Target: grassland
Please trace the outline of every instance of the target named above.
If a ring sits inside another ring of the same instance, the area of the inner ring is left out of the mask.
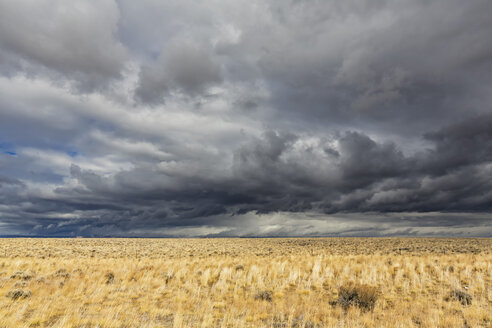
[[[492,239],[327,238],[323,239],[0,239],[0,327],[293,327],[492,327]]]

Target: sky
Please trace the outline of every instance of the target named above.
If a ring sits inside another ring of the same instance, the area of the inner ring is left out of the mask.
[[[117,0],[0,0],[0,236],[120,237],[435,236],[492,237],[492,2],[488,0],[394,0],[390,1],[332,0],[209,0]]]

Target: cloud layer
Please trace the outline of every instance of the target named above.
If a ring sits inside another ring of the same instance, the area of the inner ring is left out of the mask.
[[[487,0],[458,1],[378,1],[364,4],[358,1],[214,1],[210,4],[192,1],[114,1],[82,2],[44,1],[0,1],[0,235],[73,236],[223,236],[423,235],[492,236],[492,78],[491,5]]]

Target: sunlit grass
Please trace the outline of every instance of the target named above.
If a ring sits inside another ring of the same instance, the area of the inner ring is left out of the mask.
[[[341,239],[5,239],[0,241],[0,327],[460,327],[490,327],[492,323],[492,239],[352,239]],[[470,303],[463,301],[458,291],[470,296]],[[361,290],[360,300],[352,299],[354,291]]]

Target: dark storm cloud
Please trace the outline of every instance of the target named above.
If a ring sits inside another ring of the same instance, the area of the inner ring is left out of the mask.
[[[438,131],[426,134],[425,138],[436,144],[435,150],[429,152],[423,155],[428,167],[437,174],[452,170],[466,165],[486,163],[492,161],[492,115],[480,115],[444,128]]]
[[[278,22],[271,32],[293,32],[276,35],[274,44],[265,42],[266,49],[259,62],[263,73],[274,92],[272,99],[278,107],[288,111],[297,118],[308,113],[323,121],[374,126],[380,131],[394,132],[396,125],[397,133],[421,133],[443,122],[450,122],[477,111],[487,111],[486,104],[476,101],[489,99],[483,92],[490,89],[491,78],[484,73],[492,69],[492,48],[489,42],[489,28],[492,24],[491,17],[486,12],[491,6],[484,1],[472,1],[466,4],[457,1],[447,2],[406,2],[361,4],[350,1],[342,5],[317,6],[306,2],[294,3],[294,9],[283,7],[273,14],[273,19]]]
[[[421,235],[491,236],[492,232],[492,96],[491,4],[486,0],[368,2],[350,1],[224,1],[211,5],[193,1],[100,1],[96,3],[51,1],[12,3],[0,0],[0,235],[166,236]]]

